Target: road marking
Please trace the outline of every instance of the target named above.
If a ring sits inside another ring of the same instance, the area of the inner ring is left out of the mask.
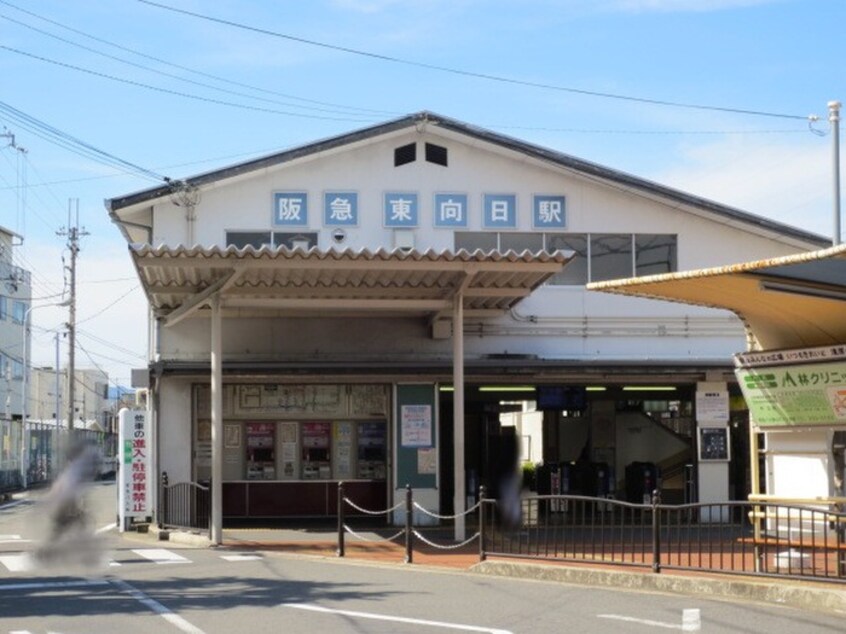
[[[33,541],[28,539],[22,539],[20,535],[14,534],[0,534],[0,543],[27,543]]]
[[[383,615],[364,612],[331,609],[311,604],[293,603],[284,603],[279,606],[285,607],[332,614],[337,614],[360,618],[395,622],[468,631],[481,632],[486,632],[492,634],[513,634],[508,630],[444,622],[404,617]]]
[[[205,634],[204,631],[195,626],[180,616],[174,613],[162,604],[151,598],[122,579],[113,578],[111,583],[128,594],[133,598],[147,607],[170,623],[184,632],[191,634]]]
[[[32,569],[32,560],[26,552],[22,554],[8,555],[0,556],[0,564],[2,564],[11,572],[20,572]]]
[[[13,508],[19,505],[24,504],[30,502],[27,500],[22,500],[17,500],[0,506],[0,511],[2,511],[8,509]]]
[[[96,530],[95,532],[96,534],[100,534],[116,528],[117,524],[115,523],[111,523]]]
[[[79,581],[45,582],[33,582],[10,584],[0,585],[0,591],[21,590],[60,589],[65,588],[85,587],[109,585],[109,581],[105,580],[77,580]]]
[[[669,629],[677,629],[686,632],[697,632],[701,630],[701,614],[699,609],[684,609],[682,615],[682,624],[669,623],[621,615],[607,614],[599,614],[596,618],[602,618],[642,624],[647,626],[664,628]]]
[[[157,564],[171,564],[190,563],[190,560],[166,549],[136,549],[131,551]]]
[[[232,562],[243,561],[250,561],[261,560],[263,559],[261,555],[251,554],[237,554],[235,555],[223,555],[220,557],[224,560]]]

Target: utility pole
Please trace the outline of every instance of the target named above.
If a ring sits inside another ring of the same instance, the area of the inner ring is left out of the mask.
[[[70,254],[69,278],[70,292],[69,304],[68,341],[69,350],[68,355],[68,429],[70,433],[74,430],[75,390],[75,333],[76,311],[76,263],[79,250],[79,239],[90,234],[83,228],[79,229],[79,199],[69,200],[68,213],[68,227],[60,229],[57,234],[68,238],[67,243]],[[72,223],[71,206],[75,206],[75,216]]]
[[[839,128],[841,103],[838,101],[831,101],[828,103],[829,113],[829,121],[831,125],[832,141],[832,150],[834,202],[833,212],[834,214],[833,237],[833,245],[838,245],[841,241],[841,218],[840,195],[840,171]]]

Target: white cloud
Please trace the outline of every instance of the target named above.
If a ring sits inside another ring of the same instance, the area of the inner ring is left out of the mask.
[[[831,235],[832,217],[832,168],[830,160],[830,139],[809,136],[796,138],[765,139],[746,137],[735,137],[684,147],[678,155],[680,160],[674,165],[655,174],[654,180],[679,189],[774,220],[827,236]]]

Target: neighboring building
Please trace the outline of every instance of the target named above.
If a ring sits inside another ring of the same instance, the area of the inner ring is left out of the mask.
[[[75,427],[110,432],[115,431],[114,423],[116,415],[116,409],[108,394],[109,382],[108,375],[100,370],[92,369],[76,369],[74,373],[76,378],[74,397]],[[29,420],[54,420],[56,416],[57,401],[56,384],[57,377],[55,367],[37,367],[30,369],[29,402],[27,416]],[[59,419],[64,420],[67,416],[68,368],[63,368],[59,374]]]
[[[30,359],[30,333],[25,331],[24,323],[31,300],[31,273],[13,263],[13,249],[21,243],[22,237],[0,226],[0,418],[20,418],[22,409],[21,399],[24,367],[25,359]]]
[[[665,273],[795,253],[824,246],[822,237],[569,156],[430,113],[418,114],[106,202],[111,216],[122,232],[152,308],[149,385],[159,472],[167,470],[171,482],[206,479],[218,468],[224,517],[332,514],[335,483],[344,479],[353,498],[372,509],[393,506],[410,483],[419,502],[441,513],[463,510],[467,485],[485,484],[495,492],[500,402],[513,401],[516,388],[543,410],[543,460],[546,466],[573,466],[570,492],[595,493],[602,487],[626,495],[628,467],[645,462],[665,468],[666,486],[681,497],[683,466],[697,461],[692,442],[698,392],[719,394],[720,405],[738,394],[730,355],[746,345],[743,325],[731,312],[588,292],[586,282]],[[745,460],[722,465],[715,489],[723,499],[747,491]],[[742,438],[745,411],[730,412]],[[211,387],[219,386],[222,401],[213,407]],[[599,486],[598,472],[610,476]]]

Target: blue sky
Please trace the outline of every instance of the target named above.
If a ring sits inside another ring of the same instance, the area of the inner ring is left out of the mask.
[[[1,103],[123,160],[161,175],[179,178],[425,109],[543,145],[830,237],[832,223],[831,148],[826,102],[844,99],[842,34],[846,5],[842,0],[325,0],[160,0],[161,5],[215,19],[205,19],[136,0],[0,0]],[[150,178],[87,158],[43,139],[43,130],[0,107],[0,121],[27,152],[0,148],[0,224],[26,236],[17,263],[34,271],[34,298],[62,293],[64,240],[55,231],[67,224],[68,199],[79,199],[80,222],[90,234],[83,239],[79,272],[80,366],[100,365],[121,383],[128,383],[129,368],[144,366],[146,308],[121,237],[109,221],[102,201],[157,184]],[[67,318],[58,308],[34,309],[33,362],[53,364],[49,331]],[[585,92],[788,116],[749,115],[722,110],[665,106]],[[478,78],[472,73],[555,88]],[[803,116],[818,114],[821,120],[811,125]]]

